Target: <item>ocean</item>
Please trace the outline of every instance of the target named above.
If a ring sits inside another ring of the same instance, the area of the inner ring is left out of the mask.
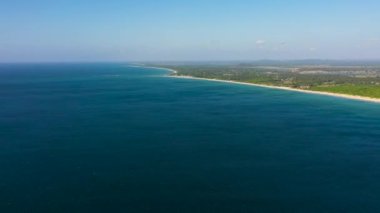
[[[224,83],[166,77],[170,71],[150,68],[136,67],[120,63],[105,63],[79,64],[0,64],[0,213],[26,212],[31,213],[58,212],[164,212],[290,212],[380,212],[380,104],[338,98]]]

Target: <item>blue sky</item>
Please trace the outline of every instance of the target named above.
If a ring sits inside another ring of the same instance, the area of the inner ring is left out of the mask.
[[[254,0],[176,0],[54,0],[1,0],[0,5],[0,62],[27,61],[116,61],[153,60],[243,60],[278,59],[308,59],[312,58],[329,59],[380,59],[380,0],[321,0],[317,1],[285,0],[258,1]]]

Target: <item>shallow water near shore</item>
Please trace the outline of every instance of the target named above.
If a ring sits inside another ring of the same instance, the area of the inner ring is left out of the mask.
[[[164,77],[169,71],[115,64],[2,64],[0,71],[0,212],[274,212],[380,212],[380,104],[338,98],[224,83]]]

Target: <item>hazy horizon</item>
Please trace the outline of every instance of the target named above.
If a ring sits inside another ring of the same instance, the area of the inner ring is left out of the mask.
[[[44,0],[28,1],[17,0],[3,3],[0,8],[0,62],[99,62],[164,61],[245,61],[272,60],[380,60],[380,29],[377,25],[380,15],[378,11],[380,2],[372,0],[357,1],[347,0],[308,2],[296,0],[265,2],[254,0],[217,1],[211,0],[206,2],[201,0],[183,1],[164,0],[159,2],[151,0],[133,1],[114,0],[105,2],[97,0],[59,1],[54,3]]]

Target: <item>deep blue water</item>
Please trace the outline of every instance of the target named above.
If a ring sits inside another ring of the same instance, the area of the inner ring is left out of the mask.
[[[56,212],[219,212],[380,212],[380,105],[336,98],[222,83],[164,77],[167,71],[145,68],[129,67],[123,64],[30,64],[8,65],[2,64],[0,68],[0,212]]]

